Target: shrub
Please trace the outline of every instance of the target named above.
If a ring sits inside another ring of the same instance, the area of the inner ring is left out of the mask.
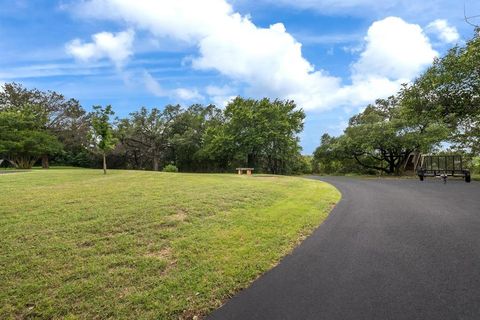
[[[165,172],[178,172],[178,168],[174,165],[173,164],[169,164],[165,166],[162,171]]]
[[[474,157],[472,160],[471,169],[472,173],[476,174],[480,174],[480,157]]]

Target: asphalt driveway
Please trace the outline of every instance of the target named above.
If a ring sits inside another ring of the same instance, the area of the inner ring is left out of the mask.
[[[460,180],[450,181],[445,185],[435,178],[427,180],[365,179],[330,177],[321,179],[334,184],[342,193],[342,199],[325,223],[279,264],[233,298],[222,307],[210,315],[209,319],[240,319],[244,320],[265,319],[343,319],[480,319],[480,183],[475,182],[468,184]]]

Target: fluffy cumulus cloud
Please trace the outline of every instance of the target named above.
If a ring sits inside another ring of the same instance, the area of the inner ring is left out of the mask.
[[[457,30],[454,26],[449,25],[447,20],[443,19],[437,19],[428,24],[427,31],[436,34],[441,41],[445,43],[449,43],[450,44],[455,43],[461,38]]]
[[[431,63],[438,54],[432,47],[428,39],[420,26],[408,23],[397,17],[388,17],[382,20],[374,22],[370,27],[365,38],[365,46],[361,53],[359,59],[351,66],[351,76],[352,84],[339,89],[340,95],[349,105],[356,105],[358,101],[362,104],[367,103],[379,97],[383,97],[393,94],[400,88],[401,84],[409,82]]]
[[[122,67],[127,60],[133,53],[132,49],[134,38],[134,30],[126,30],[115,34],[108,32],[102,32],[92,35],[92,42],[88,42],[86,43],[79,39],[74,39],[66,45],[66,51],[71,55],[77,59],[85,62],[107,58],[113,61],[117,67]]]
[[[369,29],[365,38],[366,44],[365,50],[361,53],[359,61],[352,65],[355,75],[372,74],[392,79],[410,79],[417,75],[425,66],[431,63],[433,58],[439,54],[432,49],[430,42],[423,32],[421,27],[417,25],[408,23],[397,17],[389,17],[380,21],[374,22]]]
[[[205,36],[199,43],[200,56],[193,60],[193,67],[202,70],[215,70],[231,79],[248,84],[247,93],[254,96],[266,96],[290,98],[294,100],[304,108],[327,107],[329,102],[327,93],[337,89],[341,79],[330,76],[322,70],[317,70],[302,56],[301,45],[286,30],[282,23],[272,25],[268,28],[258,28],[248,19],[235,15],[228,23],[214,32]]]
[[[234,82],[246,86],[247,95],[277,97],[295,100],[298,105],[308,110],[321,110],[341,105],[366,103],[382,94],[388,95],[394,93],[402,82],[410,80],[437,55],[420,27],[392,17],[376,22],[371,26],[365,39],[366,45],[357,62],[352,65],[351,84],[343,85],[341,79],[315,67],[303,57],[301,44],[287,31],[282,23],[277,23],[265,28],[258,27],[247,17],[235,12],[225,0],[187,0],[181,1],[159,0],[146,0],[139,2],[124,0],[90,0],[82,3],[77,9],[86,17],[121,21],[135,29],[146,31],[159,38],[166,37],[198,48],[198,53],[191,61],[191,67],[197,70],[215,70]],[[114,58],[107,50],[101,48],[95,34],[93,43],[82,43],[77,40],[69,44],[70,52],[79,58],[91,58],[107,56],[113,60],[123,61],[129,54]],[[213,102],[226,101],[238,92],[227,86],[206,88],[206,93]],[[172,94],[163,90],[159,83],[148,74],[145,78],[145,84],[150,91],[163,96]],[[192,99],[201,97],[198,91],[178,88],[172,95]]]

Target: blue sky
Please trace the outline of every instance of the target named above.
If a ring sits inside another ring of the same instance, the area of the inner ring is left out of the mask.
[[[325,132],[335,135],[340,134],[351,116],[376,98],[384,97],[396,92],[401,84],[412,80],[437,57],[457,43],[461,43],[472,36],[473,28],[464,22],[464,4],[454,0],[389,0],[385,1],[361,0],[231,0],[167,0],[15,1],[0,0],[0,82],[18,81],[29,87],[54,90],[78,99],[87,110],[93,105],[112,104],[118,116],[122,117],[142,106],[161,107],[171,103],[187,106],[193,103],[224,105],[233,96],[293,99],[308,114],[301,139],[305,154],[311,153],[319,143],[320,136]],[[480,1],[465,0],[466,15],[480,15]]]

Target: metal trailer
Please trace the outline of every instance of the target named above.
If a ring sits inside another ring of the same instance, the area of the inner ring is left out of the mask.
[[[447,176],[458,177],[462,177],[467,183],[471,182],[471,178],[470,171],[464,167],[464,162],[461,155],[422,155],[421,158],[420,163],[417,169],[417,174],[419,177],[420,181],[423,181],[425,177],[441,177],[446,184]]]

